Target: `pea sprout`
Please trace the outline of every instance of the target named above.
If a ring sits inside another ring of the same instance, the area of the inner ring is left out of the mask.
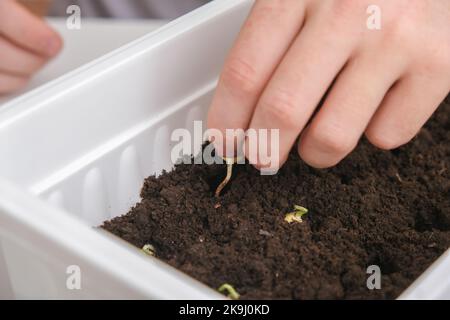
[[[141,250],[146,254],[150,256],[155,256],[156,252],[156,251],[153,245],[149,244],[145,244]]]
[[[286,215],[284,219],[288,224],[296,222],[297,223],[301,223],[303,222],[302,217],[306,214],[308,213],[308,209],[298,205],[294,205],[294,211],[287,214]]]
[[[221,285],[218,290],[221,293],[227,292],[227,297],[234,300],[238,300],[240,297],[239,293],[229,284],[228,283],[224,283],[226,284]]]

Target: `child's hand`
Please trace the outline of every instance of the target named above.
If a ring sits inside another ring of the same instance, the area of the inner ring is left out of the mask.
[[[280,128],[280,165],[285,161],[290,150],[300,135],[299,154],[310,165],[321,168],[335,165],[353,150],[363,133],[375,145],[383,149],[391,149],[403,145],[412,139],[450,90],[450,0],[257,0],[255,5],[239,37],[226,62],[209,114],[208,127],[221,129]],[[381,8],[381,30],[371,30],[367,27],[368,7],[373,4]],[[315,109],[331,85],[323,105],[315,115]]]
[[[24,8],[13,0],[0,0],[0,94],[8,93],[18,89],[25,85],[32,74],[41,68],[48,60],[59,52],[62,46],[62,42],[59,36],[39,18],[34,16]]]

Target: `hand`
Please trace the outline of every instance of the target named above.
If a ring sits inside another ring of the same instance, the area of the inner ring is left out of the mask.
[[[45,24],[43,20],[33,15],[20,5],[13,0],[0,0],[0,94],[8,93],[16,90],[24,86],[33,74],[41,68],[48,60],[59,52],[62,46],[62,41],[57,33]]]
[[[280,0],[257,0],[227,60],[209,112],[208,127],[218,129],[224,133],[226,128],[280,129],[280,165],[286,160],[289,152],[299,136],[298,151],[305,162],[314,167],[323,168],[335,165],[353,150],[364,133],[370,142],[381,149],[391,149],[401,146],[413,138],[449,92],[450,86],[450,1],[446,0]],[[366,22],[369,17],[367,10],[373,3],[381,9],[381,30],[370,30]],[[224,141],[218,141],[219,153],[223,152]]]

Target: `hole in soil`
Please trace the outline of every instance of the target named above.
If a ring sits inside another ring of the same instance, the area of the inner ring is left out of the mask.
[[[398,149],[394,149],[390,151],[392,155],[396,156],[400,156],[398,155],[402,154],[403,150],[400,148],[396,148]]]
[[[202,172],[199,169],[199,173],[203,175],[203,178],[209,186],[209,189],[214,197],[218,186],[222,183],[226,176],[227,172],[227,166],[225,163],[221,164],[216,164],[219,162],[215,162],[214,164],[209,165],[206,172]],[[238,170],[240,166],[234,165],[233,170],[232,176],[230,180],[220,194],[222,195],[227,193],[230,189],[235,176],[239,170]],[[217,157],[214,149],[211,154],[217,161],[221,160],[218,155]],[[210,143],[205,142],[202,148],[203,151]]]
[[[227,172],[227,164],[216,164],[209,166],[206,176],[204,178],[207,183],[212,194],[214,197],[217,188],[223,181],[225,179]],[[246,165],[238,164],[233,165],[232,174],[231,178],[225,187],[220,194],[223,195],[227,193],[231,188],[236,179],[242,172],[246,170]]]
[[[352,177],[348,175],[343,175],[341,178],[341,184],[346,185],[350,185],[352,182]]]
[[[225,178],[226,176],[226,169],[227,171],[226,165],[221,165],[223,166],[218,166],[216,170],[212,170],[212,172],[208,173],[208,177],[207,175],[206,180],[210,188],[210,190],[213,196],[215,196],[216,189]],[[226,194],[229,190],[232,184],[233,176],[232,178],[221,192],[221,196],[222,195]]]

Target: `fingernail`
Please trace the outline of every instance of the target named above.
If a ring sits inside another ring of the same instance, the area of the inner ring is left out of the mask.
[[[256,147],[256,144],[249,143],[249,138],[246,138],[245,141],[244,156],[248,159],[249,163],[259,170],[258,165],[258,151]]]
[[[248,137],[245,141],[245,155],[249,162],[251,164],[264,175],[273,175],[277,173],[279,169],[280,165],[279,145],[270,145],[265,147],[265,148],[258,143],[258,140],[251,142]]]

